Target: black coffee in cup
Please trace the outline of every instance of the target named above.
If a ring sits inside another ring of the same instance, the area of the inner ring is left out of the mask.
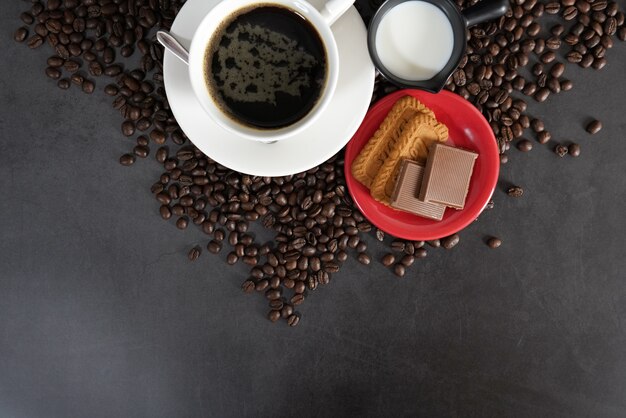
[[[205,51],[205,79],[210,95],[222,111],[234,121],[247,126],[260,129],[275,129],[289,126],[306,116],[315,106],[319,100],[327,79],[327,61],[325,47],[316,29],[302,16],[287,8],[272,4],[263,4],[241,9],[231,15],[213,35]]]

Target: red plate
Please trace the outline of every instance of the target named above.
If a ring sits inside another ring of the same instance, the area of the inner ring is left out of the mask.
[[[429,240],[444,237],[460,231],[478,217],[490,199],[497,182],[499,171],[499,154],[495,137],[488,123],[473,105],[459,96],[447,91],[434,94],[418,90],[401,90],[384,97],[370,109],[361,125],[347,146],[345,156],[345,174],[348,187],[353,200],[364,216],[380,229],[393,236],[410,240]],[[448,126],[449,136],[447,144],[474,151],[479,154],[475,164],[464,209],[458,210],[447,208],[441,221],[432,220],[405,212],[392,209],[375,201],[370,195],[369,190],[353,177],[351,171],[352,162],[382,122],[395,102],[405,95],[414,96],[434,112],[438,120]]]

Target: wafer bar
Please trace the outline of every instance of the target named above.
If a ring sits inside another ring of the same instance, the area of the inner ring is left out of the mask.
[[[424,171],[424,167],[415,161],[407,160],[403,160],[401,165],[396,184],[391,200],[391,207],[400,210],[412,213],[416,215],[435,220],[442,220],[446,206],[434,203],[428,203],[421,201],[417,198],[423,178]]]
[[[463,209],[468,191],[471,177],[476,159],[478,154],[466,150],[437,143],[433,143],[430,150],[419,195],[419,199],[426,202],[440,204],[457,209]]]

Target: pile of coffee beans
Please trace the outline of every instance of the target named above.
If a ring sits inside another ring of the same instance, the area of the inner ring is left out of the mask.
[[[389,242],[382,231],[373,227],[354,206],[345,186],[342,153],[306,172],[284,177],[255,177],[235,172],[220,165],[191,145],[173,117],[163,87],[163,50],[153,36],[157,29],[169,29],[185,0],[32,0],[29,9],[20,15],[23,25],[14,32],[14,39],[33,49],[44,47],[52,50],[44,73],[65,91],[75,85],[87,94],[95,92],[95,79],[104,80],[103,89],[122,116],[121,130],[123,135],[134,139],[132,151],[120,157],[120,165],[129,166],[152,155],[164,170],[151,189],[158,204],[161,217],[183,230],[194,224],[207,235],[206,245],[193,247],[188,254],[189,261],[199,260],[205,246],[208,253],[223,253],[228,264],[242,263],[250,267],[249,276],[241,283],[244,293],[263,293],[268,301],[268,318],[274,322],[283,319],[290,326],[297,326],[301,316],[295,309],[319,287],[328,284],[350,255],[366,266],[371,263],[366,236],[371,234],[376,242]],[[557,155],[580,156],[580,144],[554,141],[544,122],[527,114],[527,100],[546,101],[550,96],[572,89],[573,82],[564,77],[568,64],[599,70],[607,64],[606,56],[616,37],[623,41],[626,37],[623,15],[615,1],[561,0],[557,1],[513,0],[511,11],[498,20],[475,27],[469,30],[467,54],[445,87],[471,101],[486,117],[497,138],[502,164],[507,163],[512,142],[522,152],[530,152],[536,144],[551,144]],[[459,234],[428,242],[391,240],[389,252],[380,261],[400,278],[418,260],[435,248],[451,249],[459,243]],[[356,6],[366,21],[383,1],[379,0],[357,0]],[[253,221],[273,232],[273,239],[261,243],[249,229]],[[395,90],[393,86],[377,78],[372,101]],[[597,133],[603,125],[595,119],[586,129],[591,134]],[[520,186],[511,186],[508,196],[519,198],[524,192]],[[498,248],[503,242],[495,236],[484,241],[491,248]],[[137,68],[127,68],[128,57],[139,55]],[[461,9],[476,1],[456,0]]]

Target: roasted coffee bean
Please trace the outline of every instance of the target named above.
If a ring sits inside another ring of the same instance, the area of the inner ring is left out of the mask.
[[[415,257],[416,256],[407,254],[408,255],[404,255],[400,261],[401,264],[406,267],[410,267],[413,264],[415,260]]]
[[[82,84],[81,89],[82,87],[82,91],[88,94],[92,94],[93,93],[95,89],[95,85],[92,81],[88,80],[85,80]]]
[[[292,314],[287,318],[287,322],[290,327],[294,327],[298,325],[300,320],[300,316],[297,314]]]
[[[522,196],[524,192],[522,188],[518,186],[510,186],[507,191],[507,195],[511,197],[515,197],[518,198]]]
[[[548,142],[551,138],[551,134],[547,131],[541,131],[537,136],[539,143],[544,144]]]
[[[534,98],[539,102],[544,102],[548,98],[550,94],[550,90],[544,87],[545,88],[541,88],[535,93]]]
[[[562,80],[560,83],[561,91],[567,91],[571,90],[573,86],[573,82],[569,80]]]
[[[563,14],[563,18],[567,21],[572,20],[576,17],[578,13],[578,9],[573,6],[569,6],[564,9]]]
[[[581,67],[586,68],[590,67],[593,64],[594,60],[594,56],[588,53],[583,56],[582,59],[579,64]]]
[[[568,154],[572,156],[573,157],[578,157],[580,154],[580,145],[576,143],[573,143],[568,146]]]
[[[404,265],[397,263],[399,264],[395,264],[393,270],[395,275],[399,277],[404,277],[405,273],[406,273],[406,269]]]
[[[560,78],[563,74],[565,69],[565,65],[561,63],[555,63],[550,70],[550,75],[555,78]]]
[[[558,144],[555,148],[554,150],[556,154],[560,157],[564,157],[568,152],[568,147],[564,145],[560,144]]]
[[[122,123],[121,127],[123,135],[128,137],[132,136],[135,132],[135,126],[133,122],[128,120]]]
[[[121,165],[128,166],[132,165],[134,163],[136,159],[134,155],[130,154],[125,154],[121,156],[119,161]]]
[[[207,250],[212,253],[215,254],[219,253],[221,251],[222,245],[221,243],[215,240],[211,240],[207,245]]]
[[[598,120],[593,120],[593,121],[589,123],[586,127],[586,131],[590,134],[595,134],[599,132],[602,128],[602,123]]]
[[[27,28],[25,27],[21,27],[15,31],[14,34],[14,40],[18,42],[22,42],[25,41],[28,36],[29,33]]]
[[[275,322],[279,320],[281,316],[281,315],[279,310],[273,310],[275,309],[271,310],[270,310],[268,314],[268,318],[271,322]]]
[[[459,235],[458,234],[455,234],[451,235],[441,239],[441,246],[445,248],[446,249],[450,249],[457,245],[459,243],[460,239]]]
[[[57,68],[51,67],[47,67],[45,71],[46,74],[49,78],[57,80],[58,79],[61,77],[61,70],[60,72]]]
[[[393,264],[395,261],[396,260],[394,255],[390,253],[387,253],[382,259],[382,264],[387,267]]]
[[[177,219],[176,224],[177,228],[181,229],[182,230],[187,228],[189,221],[189,220],[186,216],[182,216]]]
[[[371,263],[371,258],[367,253],[361,252],[358,256],[358,260],[361,264],[368,265]]]
[[[69,79],[65,78],[62,78],[64,79],[60,79],[57,83],[57,86],[61,89],[65,90],[69,89],[69,88],[71,84]]]
[[[531,142],[527,139],[523,139],[517,143],[517,149],[523,152],[527,152],[533,149],[533,143]]]
[[[487,241],[487,245],[491,248],[493,249],[497,248],[501,246],[502,242],[499,238],[494,237],[490,237]]]
[[[65,62],[63,66],[65,70],[71,73],[78,71],[81,65],[78,61],[73,60],[69,60]]]
[[[34,49],[40,47],[43,43],[43,37],[42,37],[39,35],[34,35],[28,40],[28,44],[27,42],[29,48]]]
[[[194,261],[198,259],[201,254],[201,249],[198,245],[190,250],[188,254],[188,258],[190,261]]]

